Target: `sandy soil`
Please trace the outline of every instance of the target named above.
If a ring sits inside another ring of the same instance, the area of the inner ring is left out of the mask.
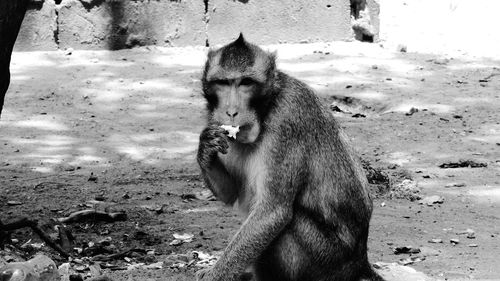
[[[83,223],[70,226],[79,246],[111,236],[116,251],[136,247],[155,250],[155,255],[132,257],[133,261],[160,262],[173,253],[188,254],[194,250],[210,253],[222,250],[241,223],[237,213],[215,201],[192,198],[203,190],[194,159],[198,135],[203,126],[204,104],[200,94],[199,76],[206,50],[199,48],[170,49],[151,47],[111,52],[74,51],[71,55],[60,52],[39,52],[17,53],[13,55],[12,80],[0,126],[0,214],[4,223],[26,215],[49,225],[50,220],[90,206],[99,210],[126,211],[128,221],[112,223]],[[374,44],[348,43],[269,46],[279,52],[279,67],[313,86],[328,105],[334,101],[333,95],[353,96],[353,102],[340,108],[364,114],[366,118],[353,118],[351,113],[335,113],[362,157],[374,166],[391,173],[396,169],[417,182],[422,196],[437,195],[444,197],[444,203],[429,206],[405,199],[392,199],[387,196],[376,197],[369,243],[370,261],[397,262],[409,256],[393,254],[394,247],[410,245],[432,252],[410,266],[436,278],[452,280],[500,278],[500,112],[500,61],[470,57],[451,57],[406,53],[392,53]],[[137,270],[107,272],[119,280],[192,280],[194,268],[183,269]],[[461,159],[486,163],[488,167],[443,169],[440,164]],[[177,246],[170,246],[173,233],[193,233],[195,241]],[[23,243],[35,236],[28,230],[20,230],[12,235]],[[459,232],[473,228],[476,238],[470,239]],[[9,206],[7,201],[21,201],[21,205]],[[432,239],[442,239],[443,243],[428,243]],[[455,245],[449,242],[453,237],[461,241]],[[406,116],[412,107],[419,111]],[[449,183],[461,183],[457,186],[445,187]]]

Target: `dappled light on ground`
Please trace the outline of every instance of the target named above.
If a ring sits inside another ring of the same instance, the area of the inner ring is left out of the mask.
[[[91,51],[14,53],[12,68],[12,80],[0,124],[0,182],[4,187],[4,202],[13,194],[25,205],[11,207],[33,211],[37,199],[54,193],[65,202],[46,200],[51,206],[43,210],[53,216],[94,200],[97,196],[106,195],[108,202],[131,211],[130,227],[137,222],[162,235],[183,228],[197,234],[217,216],[231,219],[229,228],[222,220],[204,234],[207,242],[217,242],[218,249],[227,244],[220,236],[238,226],[232,213],[214,202],[190,201],[193,193],[203,188],[195,158],[199,134],[205,124],[205,105],[200,88],[200,78],[207,48],[170,48],[147,47],[120,51]],[[392,246],[425,243],[431,235],[445,239],[455,234],[442,231],[452,227],[475,228],[481,237],[473,253],[482,258],[473,265],[479,277],[489,277],[498,272],[490,266],[498,260],[487,255],[498,251],[487,247],[499,244],[489,234],[498,214],[491,214],[491,205],[499,203],[500,153],[500,76],[494,75],[498,61],[460,57],[452,58],[433,55],[391,52],[374,44],[338,43],[267,46],[268,50],[278,50],[278,66],[288,73],[304,81],[314,88],[345,130],[354,147],[364,159],[388,172],[401,173],[401,178],[409,177],[422,191],[422,195],[439,194],[445,197],[444,204],[430,207],[407,201],[388,200],[375,202],[375,212],[371,227],[370,254],[379,260],[390,259],[396,263],[401,257],[393,255]],[[469,259],[456,259],[471,254],[472,250],[461,244],[454,246],[442,242],[441,256],[416,265],[426,271],[430,267],[433,275],[441,274],[442,268],[465,271],[471,275]],[[453,163],[461,160],[484,163],[481,167],[441,168],[442,163]],[[162,213],[146,213],[154,204],[173,203]],[[24,200],[29,191],[39,197]]]
[[[0,126],[5,133],[0,138],[8,148],[2,161],[29,162],[28,166],[35,167],[34,158],[42,164],[45,172],[65,162],[74,165],[103,166],[123,158],[158,166],[171,159],[192,159],[197,146],[197,135],[203,126],[204,104],[200,91],[200,76],[207,50],[203,48],[167,48],[149,47],[122,51],[75,51],[70,55],[61,52],[43,52],[17,53],[13,55],[12,74],[13,80]],[[489,73],[493,63],[475,60],[428,58],[423,60],[417,55],[388,52],[375,44],[340,43],[280,45],[264,47],[272,51],[278,50],[278,64],[284,71],[300,78],[317,90],[321,97],[328,99],[331,95],[343,95],[359,99],[361,104],[354,107],[381,124],[397,115],[402,115],[417,108],[420,114],[437,114],[436,118],[444,127],[450,115],[476,104],[499,101],[497,97],[475,91],[465,92],[477,84],[477,79]],[[417,146],[409,150],[393,148],[386,158],[387,162],[402,165],[420,162],[427,157],[438,159],[440,154],[449,155],[443,146],[433,149]],[[423,122],[417,130],[408,128],[394,129],[392,136],[384,136],[388,141],[396,139],[419,139],[420,129],[426,129]],[[467,135],[469,140],[496,143],[498,135],[490,127]],[[72,142],[57,146],[46,142],[54,134]],[[445,91],[441,85],[461,87],[458,92]],[[477,78],[466,80],[460,70]],[[447,132],[445,128],[444,135],[454,134],[459,127]],[[347,124],[356,121],[339,117]]]

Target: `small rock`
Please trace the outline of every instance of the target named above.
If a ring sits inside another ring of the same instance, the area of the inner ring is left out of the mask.
[[[468,247],[478,247],[478,244],[472,243],[473,244],[468,244]]]
[[[98,180],[98,178],[99,177],[95,176],[92,172],[88,179],[88,181],[95,182],[99,181]]]
[[[451,240],[450,238],[450,243],[454,245],[459,244],[460,240],[456,238],[452,238]]]
[[[436,195],[431,196],[425,197],[417,202],[420,204],[424,204],[428,206],[432,206],[435,204],[441,204],[444,202],[444,198],[440,196]]]
[[[445,188],[458,187],[464,187],[467,185],[464,183],[449,183],[445,185]]]
[[[386,205],[385,201],[384,203],[383,201],[380,205],[381,207],[385,207]]]
[[[406,53],[407,51],[407,46],[403,44],[399,44],[396,49],[397,49],[398,52]]]
[[[449,63],[450,61],[450,59],[446,58],[437,58],[439,59],[435,59],[433,60],[434,64],[443,65],[445,65]]]
[[[144,266],[145,269],[162,269],[163,267],[163,262],[157,262],[155,263],[154,263]]]
[[[410,112],[405,113],[406,116],[410,116],[419,111],[418,108],[413,107],[408,111]]]
[[[65,51],[65,55],[73,55],[71,54],[75,51],[74,50],[73,48],[67,48]]]
[[[366,116],[366,115],[359,113],[357,113],[351,116],[353,118],[365,118]]]
[[[344,113],[346,112],[341,109],[336,105],[332,104],[331,106],[330,104],[330,110],[332,110],[334,112],[339,112]]]
[[[457,235],[463,235],[465,234],[468,239],[475,239],[475,231],[472,229],[467,229],[467,230],[459,232],[457,232]]]
[[[15,201],[14,200],[10,201],[7,201],[7,205],[10,206],[22,205],[23,203],[19,201]]]
[[[407,258],[399,260],[398,263],[402,265],[407,265],[412,264],[416,262],[420,262],[426,259],[424,257],[412,256]]]
[[[95,195],[95,200],[98,201],[106,201],[106,197],[103,195],[97,195],[96,197]]]
[[[432,239],[427,242],[431,243],[443,243],[442,239]]]

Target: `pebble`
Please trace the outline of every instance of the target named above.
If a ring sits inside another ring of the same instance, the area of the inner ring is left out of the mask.
[[[431,243],[443,243],[442,239],[432,239],[427,242]]]
[[[458,187],[464,187],[467,185],[464,183],[449,183],[445,185],[445,188]]]

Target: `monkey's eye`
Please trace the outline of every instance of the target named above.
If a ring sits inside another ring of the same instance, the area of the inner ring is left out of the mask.
[[[239,85],[246,86],[250,86],[255,84],[255,81],[253,79],[249,78],[243,78],[240,83]]]
[[[223,79],[216,79],[218,80],[214,80],[210,83],[213,83],[215,85],[224,86],[228,86],[230,84],[229,80]]]

